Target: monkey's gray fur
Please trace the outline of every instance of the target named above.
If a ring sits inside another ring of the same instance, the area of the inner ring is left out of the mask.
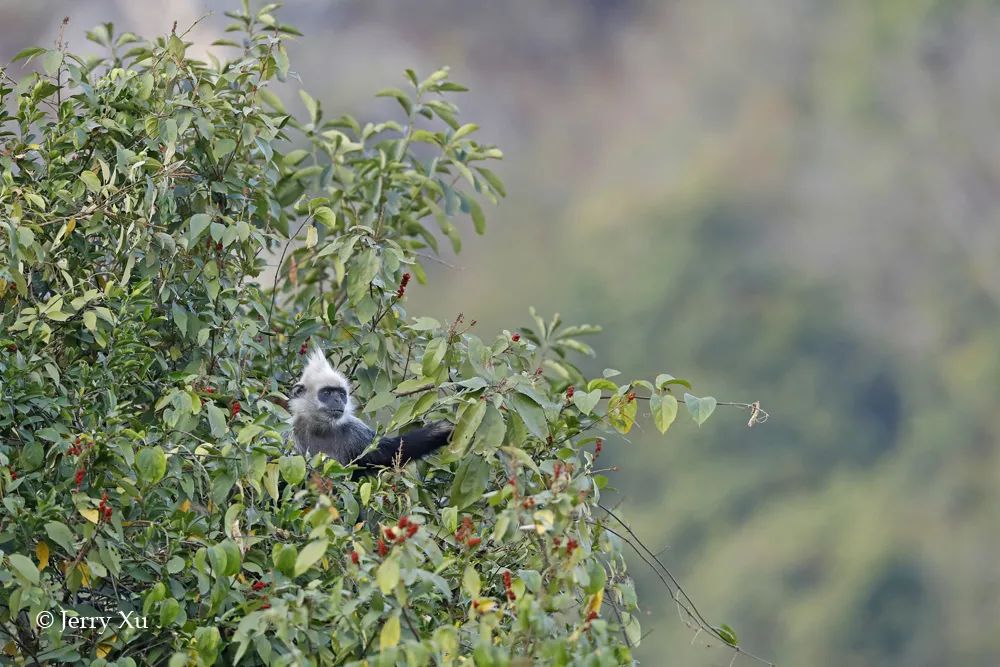
[[[292,389],[289,403],[296,451],[310,456],[322,452],[344,464],[354,463],[365,469],[395,465],[397,461],[402,464],[425,456],[446,444],[452,431],[452,426],[446,422],[440,422],[399,435],[380,439],[376,447],[365,453],[374,440],[375,431],[354,415],[354,404],[348,379],[332,367],[321,350],[316,349],[310,355],[299,381]]]

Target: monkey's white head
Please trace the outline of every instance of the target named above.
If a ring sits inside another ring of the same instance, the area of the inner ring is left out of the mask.
[[[350,417],[353,412],[353,402],[351,397],[350,384],[346,377],[331,366],[320,348],[315,348],[310,354],[300,380],[291,388],[289,406],[294,421],[305,420],[319,425],[335,423]]]

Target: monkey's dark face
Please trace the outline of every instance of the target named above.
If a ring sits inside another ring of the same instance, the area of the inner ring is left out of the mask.
[[[348,409],[348,395],[346,389],[339,385],[326,385],[315,388],[310,393],[310,388],[302,383],[298,383],[292,388],[291,397],[298,405],[307,402],[312,405],[313,411],[325,414],[333,421],[339,420]]]
[[[297,421],[309,423],[316,428],[323,428],[351,415],[353,406],[351,401],[349,383],[344,376],[332,368],[321,353],[317,351],[311,355],[300,379],[291,389],[289,405],[290,410]]]

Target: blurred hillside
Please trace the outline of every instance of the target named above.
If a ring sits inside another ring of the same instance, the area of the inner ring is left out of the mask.
[[[280,15],[307,33],[291,53],[303,81],[330,114],[389,115],[392,103],[370,98],[377,89],[400,82],[402,69],[451,65],[456,79],[472,88],[459,104],[508,155],[499,169],[511,195],[490,217],[489,232],[430,273],[431,285],[414,291],[409,309],[447,319],[462,311],[486,332],[527,322],[527,305],[606,325],[597,354],[629,374],[650,376],[660,370],[695,379],[697,392],[734,400],[760,400],[773,415],[767,424],[747,431],[743,412],[722,410],[702,429],[678,423],[665,439],[648,431],[608,444],[626,517],[682,581],[707,617],[733,625],[749,649],[787,665],[1000,665],[1000,636],[990,631],[1000,615],[1000,421],[995,398],[1000,392],[1000,85],[993,71],[1000,54],[1000,6],[985,0],[761,0],[751,3],[687,0],[429,0],[421,2],[299,0]],[[1,0],[0,56],[4,61],[26,45],[52,43],[60,16],[70,14],[69,39],[80,48],[83,30],[110,18],[122,29],[161,34],[229,3],[97,1],[21,3]],[[693,644],[656,579],[637,561],[633,567],[650,614],[644,623],[643,665],[725,665],[729,655]],[[216,14],[198,25],[191,38],[207,45],[226,21]]]

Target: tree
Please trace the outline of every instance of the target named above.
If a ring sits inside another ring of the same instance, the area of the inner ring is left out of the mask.
[[[411,276],[425,283],[421,262],[443,236],[457,253],[465,217],[480,234],[486,226],[479,199],[496,203],[504,186],[485,165],[502,153],[473,139],[477,126],[461,123],[449,95],[463,91],[442,69],[423,79],[407,70],[406,88],[379,92],[399,102],[402,120],[362,124],[350,117],[326,118],[319,102],[300,89],[305,116],[292,114],[272,89],[291,75],[283,37],[297,32],[274,19],[272,5],[253,13],[245,2],[230,29],[244,34],[231,61],[192,59],[182,33],[148,41],[105,24],[87,34],[109,54],[89,60],[62,49],[28,48],[14,59],[43,67],[16,80],[3,71],[0,115],[4,262],[0,267],[0,492],[4,509],[0,530],[0,627],[7,655],[22,664],[355,664],[598,665],[628,664],[640,636],[636,598],[621,549],[635,538],[599,501],[608,480],[598,462],[604,432],[628,433],[645,399],[656,426],[665,433],[682,402],[699,425],[714,411],[715,398],[673,395],[691,385],[664,373],[653,382],[583,377],[571,355],[592,353],[580,338],[599,330],[534,316],[534,326],[480,339],[462,314],[449,323],[408,316],[403,305]],[[288,454],[285,391],[311,345],[320,345],[354,381],[366,416],[384,435],[425,419],[449,419],[457,425],[449,449],[425,463],[357,480],[337,461]],[[729,626],[710,627],[671,580],[663,580],[695,624],[740,652]],[[65,616],[110,617],[109,625],[63,627]]]

